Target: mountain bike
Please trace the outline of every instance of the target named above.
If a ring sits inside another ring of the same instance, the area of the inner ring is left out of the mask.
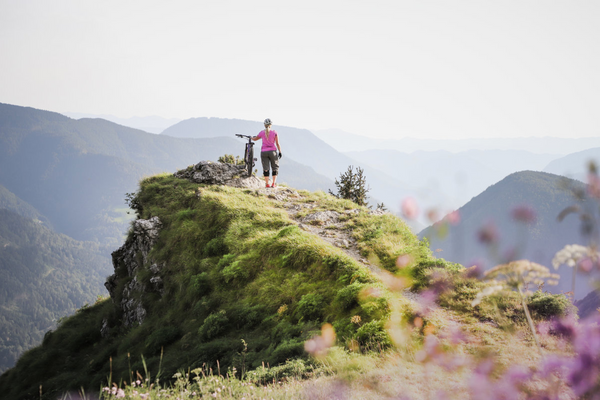
[[[248,173],[248,177],[251,177],[254,166],[257,159],[253,157],[254,153],[253,146],[254,148],[254,144],[251,140],[252,136],[246,135],[236,134],[237,137],[243,138],[247,138],[248,142],[245,144],[244,153],[244,160],[246,168]]]

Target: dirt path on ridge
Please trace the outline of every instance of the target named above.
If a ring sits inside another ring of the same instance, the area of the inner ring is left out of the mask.
[[[358,213],[360,209],[348,210],[343,213],[339,213],[335,211],[319,211],[311,212],[301,217],[297,215],[302,211],[318,208],[316,204],[305,203],[301,202],[302,196],[296,191],[289,188],[281,187],[273,189],[258,189],[257,191],[278,202],[283,205],[286,211],[292,220],[297,223],[300,228],[314,235],[338,248],[374,273],[379,279],[383,278],[384,272],[381,268],[371,263],[360,254],[356,241],[352,236],[345,223],[340,220],[339,216]],[[404,289],[402,294],[410,300],[418,302],[420,297],[419,294],[412,292],[408,289]],[[370,213],[374,215],[381,215],[381,211],[371,211]]]

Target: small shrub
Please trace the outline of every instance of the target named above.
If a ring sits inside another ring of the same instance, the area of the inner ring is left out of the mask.
[[[216,313],[210,314],[205,320],[202,326],[200,327],[198,332],[202,340],[208,341],[217,337],[221,335],[226,329],[229,321],[224,310],[223,310]]]
[[[210,293],[212,287],[208,273],[204,272],[197,275],[192,276],[190,281],[190,289],[195,296],[201,297]]]
[[[222,270],[222,275],[225,282],[229,283],[233,281],[241,282],[245,280],[249,277],[249,271],[241,265],[240,261],[235,261],[229,265]]]
[[[365,299],[361,301],[360,305],[362,310],[364,314],[373,319],[381,319],[385,318],[389,315],[390,309],[390,305],[387,296],[373,297],[370,296]]]
[[[271,367],[270,368],[260,367],[247,373],[247,376],[251,382],[261,385],[272,383],[274,381],[279,381],[291,378],[298,379],[308,378],[315,368],[312,365],[308,364],[302,359],[295,359],[293,360],[287,360],[283,365]]]
[[[553,317],[558,317],[573,314],[575,311],[574,307],[568,299],[562,294],[552,294],[537,290],[528,300],[528,306],[532,312],[541,318],[547,319]]]
[[[235,260],[236,256],[235,254],[225,254],[219,261],[217,265],[217,268],[221,270],[226,267],[228,266]]]
[[[208,242],[204,249],[204,252],[208,258],[209,257],[221,256],[228,253],[228,249],[222,237],[216,237]]]
[[[259,325],[268,315],[265,306],[261,305],[252,306],[252,307],[242,305],[233,309],[230,314],[230,318],[232,322],[238,326],[238,328],[243,327],[249,329],[251,329]]]
[[[367,185],[363,169],[358,166],[355,173],[352,164],[345,173],[340,174],[340,178],[335,180],[335,184],[337,188],[337,193],[333,193],[330,189],[328,193],[338,198],[351,200],[352,201],[360,206],[367,206],[367,194],[370,190]]]
[[[274,365],[282,363],[290,359],[297,358],[305,354],[304,345],[304,341],[300,339],[291,339],[283,342],[273,351],[271,356],[270,363]]]
[[[336,302],[338,302],[344,310],[349,310],[358,305],[358,296],[360,292],[365,286],[365,285],[358,282],[355,282],[337,291]]]
[[[293,324],[286,320],[281,320],[271,331],[271,341],[274,343],[279,343],[284,340],[291,338],[301,336],[303,324]]]
[[[234,157],[234,156],[230,154],[226,154],[218,158],[218,162],[222,163],[226,163],[236,165],[244,165],[244,160],[240,159],[239,155]]]
[[[323,314],[323,310],[325,306],[325,302],[323,296],[318,294],[314,294],[310,293],[303,296],[298,303],[296,310],[296,312],[300,318],[307,321],[316,320],[320,320]]]
[[[361,346],[373,349],[379,348],[384,349],[391,347],[392,345],[391,339],[386,331],[384,321],[374,320],[367,323],[358,328],[356,333],[355,338]]]

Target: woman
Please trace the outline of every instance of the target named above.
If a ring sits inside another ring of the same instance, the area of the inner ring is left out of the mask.
[[[262,139],[261,156],[261,160],[263,168],[263,174],[265,179],[266,187],[276,188],[276,182],[279,166],[279,160],[282,156],[282,155],[277,132],[271,129],[271,120],[267,118],[264,122],[265,130],[261,131],[257,136],[252,137],[253,142]],[[269,184],[269,175],[271,169],[273,178],[271,186]]]

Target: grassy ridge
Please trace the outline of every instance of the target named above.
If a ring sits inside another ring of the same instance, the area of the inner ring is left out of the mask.
[[[282,204],[254,191],[218,186],[200,186],[166,174],[142,180],[137,197],[139,217],[145,219],[158,215],[162,223],[159,238],[149,255],[147,264],[138,269],[136,279],[150,288],[151,264],[165,265],[160,273],[164,283],[164,293],[146,291],[140,296],[148,315],[142,324],[126,329],[122,325],[118,308],[123,290],[132,278],[123,278],[118,282],[117,299],[104,301],[80,311],[66,321],[54,332],[47,334],[42,345],[26,353],[13,368],[0,377],[0,392],[11,398],[24,398],[38,394],[40,384],[49,397],[68,389],[84,388],[96,390],[111,376],[114,382],[131,380],[130,372],[149,370],[170,378],[178,370],[205,366],[225,370],[233,366],[241,373],[260,366],[282,364],[288,359],[305,358],[304,342],[320,330],[322,323],[331,323],[336,331],[339,345],[345,346],[353,340],[366,347],[371,338],[380,339],[385,333],[382,321],[387,318],[389,307],[386,291],[369,270],[339,249],[300,228],[289,217]],[[394,259],[407,252],[415,259],[431,260],[430,251],[413,236],[401,221],[389,215],[371,217],[365,208],[358,213],[344,216],[346,227],[354,235],[364,256],[389,269],[395,269]],[[312,211],[326,209],[341,211],[358,208],[352,202],[336,199],[323,193],[302,192],[292,201],[317,205]],[[380,287],[377,297],[361,296],[365,288]],[[109,335],[101,338],[100,328],[105,318],[111,327]],[[355,315],[361,316],[362,325],[350,322]],[[117,275],[122,270],[125,265],[115,265]],[[134,240],[132,232],[126,240]]]

